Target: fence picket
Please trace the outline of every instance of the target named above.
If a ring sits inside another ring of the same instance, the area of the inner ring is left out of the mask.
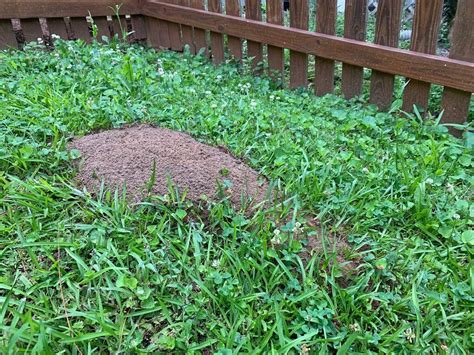
[[[231,55],[238,59],[242,59],[243,56],[242,51],[242,42],[240,38],[232,36],[228,36],[228,48]],[[226,0],[226,14],[228,15],[240,17],[240,0]]]
[[[401,15],[403,0],[381,0],[377,6],[377,13],[375,39],[374,43],[392,47],[398,47],[400,27],[401,27]],[[393,101],[394,75],[381,72],[372,70],[370,93],[370,102],[378,106],[379,109],[384,110],[389,109]]]
[[[161,23],[158,19],[150,17],[146,17],[145,20],[145,24],[147,36],[147,45],[152,48],[157,49],[161,48],[161,40],[160,31],[159,31]]]
[[[183,45],[187,45],[188,46],[191,53],[195,52],[192,35],[193,35],[192,27],[190,26],[185,25],[181,25],[182,39]],[[179,3],[182,6],[190,7],[190,0],[180,0]]]
[[[68,36],[66,26],[66,22],[65,24],[64,18],[47,18],[47,22],[49,30],[52,36],[54,33],[55,35],[60,36],[61,39],[68,39]]]
[[[73,33],[74,40],[75,39],[81,39],[88,43],[92,42],[91,41],[91,37],[89,27],[87,21],[85,17],[75,17],[70,19],[70,23]],[[23,27],[23,20],[22,22],[22,29]]]
[[[279,47],[268,45],[267,49],[268,55],[268,64],[270,71],[270,75],[274,76],[275,79],[283,79],[284,65],[284,49]],[[281,0],[267,0],[266,7],[267,5],[267,22],[272,24],[283,25],[283,8]]]
[[[346,0],[345,8],[344,31],[344,37],[360,41],[365,41],[366,37],[367,7],[367,0]],[[346,99],[349,99],[360,95],[362,91],[363,77],[363,68],[356,66],[344,63],[342,73],[342,91]]]
[[[210,32],[212,60],[216,66],[224,61],[224,42],[223,35],[215,32]],[[221,13],[221,0],[208,0],[208,10],[212,12]]]
[[[206,34],[205,30],[195,27],[194,28],[194,40],[195,52],[198,53],[204,48],[204,55],[208,56],[208,47],[206,38]],[[191,7],[202,10],[205,8],[203,0],[191,0]]]
[[[39,20],[38,18],[35,18],[31,19],[24,19],[20,20],[21,26],[26,43],[33,41],[35,41],[39,38],[43,39],[43,35]],[[84,18],[84,22],[85,24],[85,20]]]
[[[290,88],[307,87],[308,83],[308,55],[300,52],[290,51]],[[309,5],[308,0],[290,0],[290,26],[293,27],[306,30],[308,29],[309,11]]]
[[[315,57],[315,95],[322,96],[329,93],[333,93],[334,89],[334,77],[335,61],[325,58]],[[334,35],[336,31],[337,3],[337,0],[320,0],[316,2],[316,32]]]
[[[11,20],[0,20],[0,51],[1,49],[12,48],[18,48],[18,46],[15,35],[14,34],[12,25]]]
[[[442,13],[443,4],[443,0],[416,0],[415,14],[413,21],[413,29],[410,50],[430,54],[435,54]],[[411,112],[414,105],[424,109],[428,107],[430,84],[425,82],[419,81],[411,78],[404,89],[403,100],[403,104],[402,109],[407,112]]]
[[[262,43],[252,41],[248,39],[247,43],[248,53],[248,57],[253,58],[253,66],[255,70],[260,62],[261,63],[263,59],[263,52]],[[246,19],[259,20],[259,22],[262,18],[261,11],[261,5],[260,0],[245,0],[246,8]],[[255,72],[257,74],[261,71],[259,70]]]
[[[461,60],[469,62],[474,62],[474,29],[472,23],[474,16],[474,0],[459,0],[455,21],[452,33],[452,44],[449,57],[453,59]],[[442,107],[445,111],[441,122],[463,124],[469,114],[470,102],[472,94],[471,93],[447,87],[445,87],[442,100]],[[451,132],[457,135],[462,134],[457,130],[451,129]]]
[[[137,15],[132,15],[132,25],[134,33],[135,41],[139,42],[144,41],[147,37],[145,22],[145,20],[143,16]]]

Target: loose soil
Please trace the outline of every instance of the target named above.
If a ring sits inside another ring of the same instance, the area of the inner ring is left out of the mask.
[[[223,191],[235,208],[240,209],[243,201],[252,200],[251,205],[264,201],[268,187],[266,180],[255,171],[242,162],[221,149],[198,142],[187,134],[148,125],[135,125],[101,132],[74,139],[68,149],[76,149],[81,152],[76,179],[81,187],[85,187],[92,192],[97,192],[103,180],[106,187],[110,189],[121,188],[126,185],[127,198],[135,202],[140,201],[150,192],[156,195],[164,195],[169,193],[168,180],[182,193],[187,192],[186,197],[192,201],[199,201],[203,195],[215,200],[220,197],[218,192]],[[155,170],[155,179],[152,178]]]

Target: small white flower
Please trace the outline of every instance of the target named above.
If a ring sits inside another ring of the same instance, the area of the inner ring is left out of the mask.
[[[213,109],[217,108],[217,104],[216,103],[212,103],[210,107]]]
[[[158,75],[163,75],[164,73],[164,72],[163,68],[159,67],[161,68],[158,68],[157,73],[158,71]]]
[[[363,173],[369,173],[369,169],[366,167],[365,166],[362,170]]]
[[[432,178],[427,178],[425,181],[426,184],[431,185],[435,182],[434,181]]]
[[[460,215],[458,213],[454,213],[452,217],[457,220],[459,220],[460,219]]]
[[[276,100],[280,100],[281,98],[278,96],[276,96]]]
[[[254,108],[258,105],[257,104],[253,99],[250,103],[250,105],[253,109]]]
[[[219,81],[223,78],[222,77],[221,75],[217,75],[216,79]]]
[[[213,260],[212,263],[212,267],[217,268],[219,265],[219,261],[217,260]]]
[[[270,97],[270,101],[271,99],[272,101],[276,98],[275,97],[274,95],[270,95],[269,99]]]
[[[43,39],[41,38],[37,38],[37,42],[40,44],[43,44]]]
[[[51,34],[52,39],[58,39],[62,38],[58,35],[53,33],[52,36]]]
[[[273,233],[275,236],[279,236],[281,232],[279,229],[275,229]]]
[[[410,328],[409,328],[405,330],[404,334],[407,340],[411,343],[416,339],[416,335],[414,334],[412,329]]]
[[[448,183],[446,187],[448,192],[450,193],[454,193],[454,186],[452,184]]]
[[[351,331],[356,332],[360,331],[361,329],[359,324],[357,323],[353,323],[355,324],[350,324],[349,327],[351,330]]]
[[[212,93],[211,91],[205,91],[205,94],[209,96],[213,94]]]

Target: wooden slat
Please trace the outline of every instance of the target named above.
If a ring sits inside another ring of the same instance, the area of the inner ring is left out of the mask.
[[[126,32],[127,32],[127,26],[126,19],[122,16],[112,16],[113,32],[118,35],[120,39],[123,38],[123,31]]]
[[[139,15],[134,15],[131,17],[132,23],[132,25],[134,33],[135,41],[142,41],[146,40],[147,37],[146,28],[144,17]]]
[[[302,87],[306,88],[308,84],[308,55],[302,52],[290,51],[290,88],[297,88]],[[290,26],[293,27],[306,30],[308,29],[309,11],[309,7],[308,0],[290,0]]]
[[[473,24],[474,14],[474,0],[459,0],[455,21],[452,33],[452,44],[449,57],[455,59],[462,60],[470,62],[474,62],[474,28]],[[448,87],[444,89],[442,104],[444,111],[442,122],[447,123],[451,123],[464,124],[469,114],[470,101],[472,96],[470,92],[453,89]],[[455,130],[451,128],[451,132],[459,136],[462,132]]]
[[[162,3],[156,0],[150,0],[142,7],[145,15],[185,24],[235,36],[262,43],[284,47],[297,51],[350,64],[356,66],[369,68],[392,74],[429,82],[466,91],[474,92],[474,63],[462,61],[389,47],[323,34],[279,26],[260,21],[256,21],[172,5]]]
[[[268,45],[267,51],[268,53],[268,64],[270,72],[270,75],[274,76],[275,79],[281,80],[283,79],[284,65],[284,49],[279,47]],[[278,25],[283,25],[283,4],[281,0],[267,0],[267,22]]]
[[[89,29],[88,24],[85,17],[76,17],[70,19],[70,23],[74,34],[74,39],[81,39],[88,43],[92,42],[91,41],[91,38]]]
[[[21,26],[25,40],[28,44],[28,42],[37,41],[38,38],[43,38],[43,34],[41,28],[38,17],[35,19],[25,19],[21,20]]]
[[[20,19],[46,17],[84,17],[88,16],[90,11],[92,16],[102,16],[113,15],[114,11],[111,7],[117,4],[122,4],[120,11],[121,14],[140,14],[140,7],[138,1],[134,0],[84,0],[80,1],[62,0],[2,0],[0,6],[0,19],[5,19],[16,18]]]
[[[66,25],[64,21],[64,18],[48,18],[47,21],[48,27],[51,34],[52,35],[56,35],[60,36],[61,39],[68,39],[68,33],[67,35]]]
[[[167,24],[169,35],[170,48],[175,51],[182,51],[183,47],[183,45],[181,37],[180,24],[173,22],[168,22]],[[180,0],[160,0],[165,3],[175,4],[179,4]]]
[[[255,70],[259,63],[263,61],[263,52],[262,43],[249,40],[247,43],[248,54],[247,52],[248,57],[253,58],[253,66]],[[260,0],[245,0],[246,10],[246,18],[254,20],[261,21],[261,7]],[[259,72],[256,72],[257,75]]]
[[[315,95],[322,96],[329,93],[333,93],[334,89],[334,76],[335,62],[332,60],[319,57],[315,57]],[[320,0],[316,2],[316,32],[332,35],[335,35],[336,29],[337,5],[337,0]]]
[[[190,51],[190,52],[194,54],[195,50],[193,42],[193,31],[192,27],[184,25],[181,26],[182,35],[182,39],[183,45],[187,45]],[[190,5],[190,0],[180,0],[180,4],[183,6],[189,7]]]
[[[111,36],[109,25],[109,22],[107,21],[107,17],[94,17],[93,19],[98,31],[97,35],[97,39],[98,41],[102,41],[102,37],[105,36],[110,38]]]
[[[12,48],[18,48],[18,45],[13,30],[12,25],[10,20],[0,20],[0,51],[1,49]]]
[[[360,41],[365,41],[366,37],[367,7],[367,0],[346,0],[344,26],[344,37]],[[342,79],[342,91],[345,97],[348,99],[358,96],[362,93],[363,75],[363,67],[359,67],[345,63],[343,64]],[[354,56],[359,54],[353,53]]]
[[[239,60],[243,58],[242,51],[242,42],[240,38],[232,36],[228,36],[228,48],[231,55]],[[226,13],[227,15],[240,17],[240,0],[226,0]]]
[[[392,47],[398,47],[400,29],[401,25],[401,15],[403,0],[382,0],[378,3],[375,38],[375,43]],[[393,99],[394,79],[393,75],[377,71],[373,71],[371,77],[370,102],[378,106],[379,109],[386,110],[390,108]]]
[[[159,27],[160,27],[160,20],[157,19],[152,17],[145,17],[144,19],[146,28],[147,38],[147,45],[152,48],[157,49],[161,47]]]
[[[215,32],[211,32],[210,36],[211,42],[211,50],[213,63],[217,65],[224,61],[224,42],[223,35],[219,33]],[[221,0],[208,0],[208,9],[212,12],[221,13]]]
[[[416,3],[410,50],[424,53],[435,54],[438,36],[442,13],[443,4],[443,0],[417,0]],[[407,112],[411,112],[414,105],[424,109],[428,107],[430,87],[429,83],[416,80],[410,80],[404,90],[402,109]]]
[[[195,52],[198,53],[204,48],[205,52],[204,51],[204,55],[208,56],[208,47],[206,38],[206,34],[204,30],[198,27],[194,27],[193,31],[194,33],[194,40]],[[192,8],[194,8],[200,10],[204,10],[205,6],[203,0],[190,0],[191,2],[190,4]]]

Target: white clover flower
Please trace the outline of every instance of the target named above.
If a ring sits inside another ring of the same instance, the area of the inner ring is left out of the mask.
[[[427,178],[425,181],[426,184],[431,185],[435,182],[434,181],[432,178]]]
[[[281,232],[279,229],[275,229],[273,233],[275,236],[279,236]]]
[[[219,265],[219,261],[215,259],[215,260],[212,261],[212,267],[217,268]]]
[[[212,92],[208,90],[204,92],[206,93],[205,94],[209,96],[212,95]]]
[[[62,38],[58,35],[53,33],[51,36],[52,39],[57,40],[55,39],[59,39]]]
[[[270,95],[269,99],[272,101],[276,98],[275,97],[274,95]]]
[[[39,37],[38,39],[37,37],[37,41],[39,44],[43,44],[43,39]]]
[[[217,108],[217,104],[216,103],[212,103],[210,107],[213,109]]]
[[[452,184],[448,183],[446,186],[446,188],[449,193],[454,193],[454,186]]]
[[[369,173],[369,169],[366,167],[365,166],[362,170],[363,173]]]
[[[452,217],[457,220],[459,220],[461,218],[459,214],[458,213],[454,213]]]
[[[353,323],[355,324],[350,324],[349,327],[351,330],[351,331],[356,332],[361,330],[360,325],[357,323]]]
[[[216,79],[219,81],[222,79],[222,75],[217,75]]]
[[[410,328],[409,328],[405,330],[404,334],[407,340],[411,343],[416,339],[416,335],[414,334],[412,329]]]
[[[159,67],[161,68],[158,68],[157,73],[158,71],[158,75],[163,75],[164,73],[164,72],[163,68]]]
[[[252,100],[250,103],[250,106],[253,108],[255,108],[257,105],[256,101]]]

